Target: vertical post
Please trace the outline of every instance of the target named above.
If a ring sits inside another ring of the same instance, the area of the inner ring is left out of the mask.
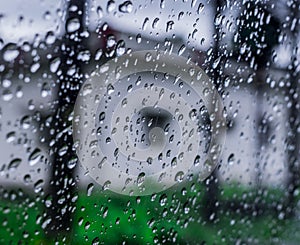
[[[205,188],[206,188],[204,196],[204,219],[209,222],[215,221],[216,217],[217,205],[219,186],[217,172],[217,168],[212,172],[211,176],[206,179],[204,183],[205,183]],[[221,34],[220,36],[221,29],[220,25],[215,24],[215,38],[214,43],[213,54],[214,60],[218,59],[220,54],[219,53],[219,49]],[[220,83],[219,85],[220,79],[220,74],[216,67],[212,73],[214,84],[216,87],[219,92]],[[214,5],[215,13],[215,18],[219,18],[217,17],[221,15],[222,0],[215,0],[215,7]]]
[[[300,153],[299,132],[297,129],[300,125],[300,121],[299,84],[299,69],[297,69],[297,64],[299,61],[299,57],[297,54],[299,47],[298,39],[299,37],[299,1],[295,1],[290,7],[291,19],[290,17],[291,22],[289,26],[291,33],[291,40],[293,51],[291,58],[291,63],[289,67],[290,81],[290,87],[287,87],[286,94],[288,97],[291,105],[288,112],[288,127],[289,125],[287,136],[287,153],[288,171],[289,169],[287,185],[288,193],[288,198],[286,210],[288,216],[292,216],[294,213],[296,205],[296,199],[295,192],[300,186],[300,166],[299,157]]]
[[[59,237],[63,236],[69,233],[72,227],[72,215],[75,209],[74,197],[76,185],[74,173],[77,160],[73,147],[73,141],[71,127],[72,121],[69,117],[72,112],[79,89],[82,82],[83,75],[82,70],[82,63],[77,58],[78,52],[83,49],[83,42],[84,38],[82,34],[84,30],[84,20],[87,2],[83,0],[66,0],[66,9],[67,7],[66,15],[65,32],[60,49],[60,55],[61,63],[60,67],[58,95],[56,111],[52,121],[52,138],[55,143],[51,147],[51,171],[49,183],[49,194],[51,198],[51,205],[48,211],[51,220],[47,227],[46,233],[50,236]]]

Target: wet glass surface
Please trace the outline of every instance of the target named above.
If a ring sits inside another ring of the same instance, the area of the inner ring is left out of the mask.
[[[147,0],[127,1],[73,0],[33,0],[28,4],[18,0],[1,3],[0,14],[0,144],[1,151],[0,174],[0,244],[252,244],[300,244],[300,202],[299,135],[300,131],[299,76],[299,31],[300,5],[298,0],[281,1],[169,0],[153,1]]]

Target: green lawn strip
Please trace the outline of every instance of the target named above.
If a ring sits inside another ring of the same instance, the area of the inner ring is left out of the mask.
[[[22,199],[18,198],[17,200],[10,200],[7,198],[1,198],[0,201],[0,244],[16,244],[20,243],[25,244],[39,244],[43,243],[44,239],[44,233],[40,223],[39,225],[38,223],[43,221],[41,211],[41,207],[38,202],[28,197],[23,196]]]

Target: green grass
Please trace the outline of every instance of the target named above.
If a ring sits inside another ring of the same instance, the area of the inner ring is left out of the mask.
[[[239,241],[243,244],[280,244],[284,241],[289,241],[296,244],[300,242],[300,223],[299,218],[285,219],[278,213],[267,212],[255,215],[245,214],[236,210],[222,208],[223,201],[234,201],[245,204],[252,204],[259,196],[263,203],[282,202],[286,193],[277,189],[266,189],[260,192],[238,185],[226,185],[221,188],[220,207],[215,220],[211,223],[203,220],[203,199],[204,191],[203,186],[186,187],[186,191],[182,191],[178,188],[153,196],[137,198],[117,195],[112,193],[93,190],[92,196],[87,196],[85,192],[80,192],[73,221],[73,228],[66,241],[59,244],[120,244],[125,241],[129,244],[152,244],[156,242],[168,244],[233,244]],[[53,244],[54,239],[45,236],[42,227],[46,221],[45,210],[41,200],[36,200],[22,194],[19,198],[2,198],[0,202],[0,244],[26,244]]]

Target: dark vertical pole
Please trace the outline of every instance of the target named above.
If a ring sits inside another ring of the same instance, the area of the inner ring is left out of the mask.
[[[289,126],[287,138],[287,157],[289,173],[287,185],[288,190],[287,215],[293,215],[295,210],[296,203],[296,199],[295,192],[300,186],[300,167],[299,156],[300,154],[299,131],[296,129],[299,128],[300,123],[299,82],[299,69],[297,69],[297,65],[299,61],[299,57],[297,54],[299,47],[298,39],[299,31],[299,1],[295,1],[290,7],[290,16],[291,22],[289,28],[291,32],[291,41],[293,48],[293,53],[291,57],[291,63],[289,71],[291,84],[286,91],[291,106],[288,112],[288,126]]]
[[[212,173],[210,177],[208,177],[205,181],[205,188],[206,188],[204,196],[204,219],[209,222],[214,221],[216,218],[217,205],[218,197],[219,186],[217,172],[217,167]],[[220,24],[215,24],[215,35],[213,56],[214,60],[218,59],[220,54],[219,52],[219,48],[221,35],[220,36],[221,29]],[[216,87],[219,92],[220,85],[219,83],[220,81],[220,73],[218,68],[214,68],[212,75],[213,77],[214,84]],[[219,18],[221,14],[222,0],[216,0],[214,8],[215,8],[215,18]]]
[[[59,84],[57,106],[56,111],[52,121],[52,137],[55,143],[51,148],[52,157],[51,161],[52,165],[51,174],[49,184],[49,194],[52,200],[52,204],[49,210],[51,221],[47,227],[47,234],[50,236],[59,237],[67,234],[72,229],[72,216],[75,207],[74,198],[76,183],[74,173],[77,159],[73,147],[72,131],[70,127],[73,122],[68,118],[72,112],[80,85],[83,77],[82,68],[82,64],[77,58],[79,51],[83,49],[83,42],[84,20],[87,2],[83,0],[68,0],[66,3],[67,12],[66,10],[65,36],[60,47],[60,57],[61,61],[60,70],[63,71],[59,74]]]

